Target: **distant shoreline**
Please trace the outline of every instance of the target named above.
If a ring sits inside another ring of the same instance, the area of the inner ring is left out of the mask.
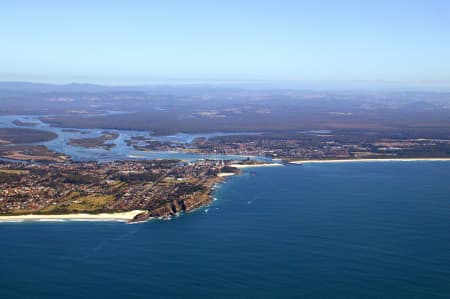
[[[374,158],[370,159],[341,159],[319,160],[298,160],[289,162],[289,163],[294,164],[301,164],[324,163],[339,163],[360,162],[405,162],[436,161],[434,162],[443,161],[450,161],[450,158],[383,158],[375,159],[377,158]]]
[[[259,164],[230,164],[231,167],[234,167],[239,169],[246,168],[263,167],[284,166],[282,165],[284,164],[276,163],[263,163]]]
[[[306,164],[311,164],[334,163],[341,163],[372,162],[428,162],[437,162],[442,161],[440,162],[450,161],[450,158],[367,158],[365,159],[331,159],[325,160],[327,159],[319,160],[297,160],[286,163],[281,164],[276,162],[272,163],[250,164],[232,164],[229,166],[241,169],[246,168],[266,167],[283,166],[291,164],[299,164],[297,165]]]
[[[128,222],[134,219],[135,216],[146,211],[140,210],[133,210],[126,212],[110,213],[90,214],[84,213],[72,214],[50,215],[52,214],[44,215],[38,215],[34,214],[24,215],[4,216],[0,216],[0,222],[12,222],[35,221],[63,221],[67,220],[76,221],[115,221]]]

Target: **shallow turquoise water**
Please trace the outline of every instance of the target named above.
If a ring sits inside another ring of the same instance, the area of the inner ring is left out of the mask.
[[[71,222],[57,223],[0,223],[0,298],[9,298],[450,298],[450,162],[388,162],[309,165],[250,169],[246,174],[232,178],[216,190],[217,200],[208,208],[170,220],[134,225],[118,223]]]

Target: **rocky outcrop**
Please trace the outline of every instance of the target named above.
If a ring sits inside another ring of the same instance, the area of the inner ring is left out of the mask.
[[[208,204],[211,202],[211,198],[209,194],[200,194],[202,195],[189,197],[188,199],[182,200],[178,200],[167,203],[155,209],[144,212],[137,215],[129,222],[139,222],[148,220],[150,218],[166,218],[177,215],[182,212],[188,212],[200,207]]]
[[[128,222],[131,223],[140,222],[148,220],[150,218],[150,214],[149,211],[144,211],[146,212],[143,212],[137,215],[131,220]]]
[[[209,204],[212,200],[212,194],[213,186],[217,183],[223,180],[223,178],[216,177],[216,178],[206,181],[203,186],[204,187],[202,191],[197,191],[190,195],[185,195],[181,197],[166,203],[155,208],[147,211],[136,216],[131,222],[135,222],[144,221],[150,218],[168,218],[177,215],[182,212],[189,212],[194,210],[198,208]]]

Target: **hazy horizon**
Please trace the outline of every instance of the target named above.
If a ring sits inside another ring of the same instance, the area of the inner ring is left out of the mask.
[[[423,88],[450,89],[450,61],[444,58],[450,51],[450,22],[447,17],[450,7],[447,1],[379,1],[375,3],[363,3],[351,0],[336,2],[281,1],[276,3],[268,1],[234,1],[223,3],[193,1],[188,4],[178,1],[143,1],[114,3],[102,1],[79,1],[72,3],[46,0],[30,6],[26,1],[4,2],[0,14],[3,25],[0,30],[5,41],[0,58],[0,81],[26,81],[56,83],[84,82],[107,85],[121,85],[176,84],[186,82],[214,84],[218,82],[260,83],[290,86],[308,84],[325,88],[329,84],[334,88],[382,88],[389,87],[419,89]]]
[[[353,81],[298,81],[266,80],[262,81],[252,80],[244,80],[240,81],[226,80],[209,81],[205,80],[183,80],[151,80],[140,82],[129,82],[125,83],[121,82],[85,81],[42,81],[38,80],[34,81],[22,80],[0,80],[1,88],[8,85],[23,84],[48,85],[60,86],[77,85],[81,86],[86,85],[100,86],[107,88],[138,88],[178,87],[213,88],[235,88],[253,90],[301,90],[324,91],[335,91],[388,92],[450,92],[450,82],[445,81],[417,82],[375,81],[357,80]]]

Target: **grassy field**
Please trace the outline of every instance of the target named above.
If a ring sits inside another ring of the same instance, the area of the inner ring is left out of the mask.
[[[29,171],[25,170],[16,170],[4,169],[0,169],[0,173],[8,174],[23,175],[29,174]]]
[[[55,205],[52,205],[40,210],[39,213],[48,214],[75,213],[88,213],[105,211],[107,206],[111,203],[114,202],[115,198],[113,195],[99,195],[79,196],[80,194],[76,192],[73,192],[63,199],[63,201]]]

